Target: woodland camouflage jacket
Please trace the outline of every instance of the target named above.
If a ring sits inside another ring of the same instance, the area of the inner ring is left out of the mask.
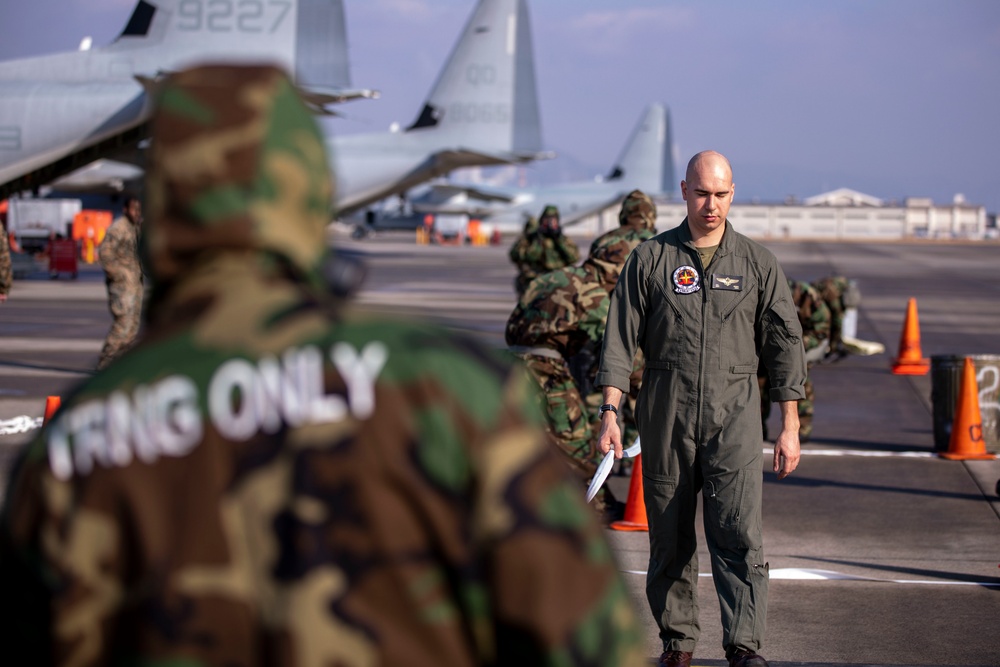
[[[161,93],[154,122],[144,242],[153,288],[147,332],[134,348],[72,392],[16,465],[0,527],[0,645],[10,665],[279,666],[644,665],[642,636],[601,530],[555,448],[543,437],[526,375],[468,339],[432,326],[346,319],[321,281],[332,192],[322,136],[286,76],[268,67],[204,67],[171,75]]]

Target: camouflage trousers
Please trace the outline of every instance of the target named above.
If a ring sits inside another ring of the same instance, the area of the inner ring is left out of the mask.
[[[108,294],[109,306],[113,321],[104,343],[97,366],[98,371],[102,369],[132,346],[139,332],[144,291],[141,281],[133,280],[106,281]]]
[[[799,432],[800,442],[805,443],[811,438],[814,409],[814,390],[811,377],[807,376],[805,384],[805,399],[798,400]],[[771,412],[771,402],[768,397],[769,381],[766,375],[758,375],[758,382],[760,390],[761,410],[761,417],[764,436],[764,440],[768,439],[767,426],[766,424]]]
[[[598,455],[594,434],[584,401],[564,359],[527,353],[521,356],[541,390],[544,403],[543,407],[547,422],[547,427],[557,444],[568,457],[572,468],[588,481],[596,471]]]

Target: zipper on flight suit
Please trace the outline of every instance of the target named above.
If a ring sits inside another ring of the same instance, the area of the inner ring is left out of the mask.
[[[703,265],[700,251],[692,246],[694,253],[695,259],[699,267],[700,273],[702,298],[701,317],[701,327],[699,361],[698,391],[697,414],[695,428],[696,453],[703,441],[702,424],[702,415],[704,399],[704,381],[706,338],[706,315],[708,300],[708,290],[706,282],[705,269]]]

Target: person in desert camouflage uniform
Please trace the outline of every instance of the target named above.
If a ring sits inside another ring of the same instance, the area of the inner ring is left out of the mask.
[[[532,224],[533,219],[527,220],[523,233],[509,250],[509,257],[517,268],[518,274],[515,280],[515,290],[520,297],[531,281],[540,274],[573,265],[580,259],[579,250],[575,243],[564,234],[561,227],[558,207],[548,204],[543,210],[537,222]]]
[[[506,364],[499,353],[438,326],[349,318],[324,284],[325,232],[331,213],[331,176],[320,129],[286,75],[271,67],[206,66],[171,74],[158,92],[147,181],[148,215],[143,241],[152,282],[146,333],[137,345],[74,391],[18,460],[0,527],[0,644],[10,665],[186,665],[240,667],[311,665],[644,665],[641,633],[599,525],[584,506],[578,488],[541,428],[533,387],[523,368]]]
[[[569,363],[588,346],[599,346],[603,336],[610,294],[615,285],[622,266],[631,250],[654,233],[644,229],[630,229],[605,243],[592,248],[591,253],[580,267],[567,267],[542,274],[533,280],[508,319],[505,334],[506,342],[525,362],[541,389],[550,431],[580,477],[586,482],[594,475],[598,461],[590,414]],[[610,503],[606,490],[604,499]]]
[[[124,201],[122,216],[118,217],[108,228],[99,250],[99,259],[105,273],[109,307],[113,320],[100,354],[97,369],[102,369],[131,346],[139,334],[143,295],[143,277],[138,250],[138,239],[141,222],[141,207],[138,198],[130,197]]]
[[[11,289],[13,276],[12,261],[7,233],[4,225],[0,222],[0,303],[3,303],[7,299]]]
[[[807,373],[823,355],[829,344],[831,333],[831,311],[823,297],[809,282],[787,279],[802,330],[802,339],[806,354],[807,364]],[[799,429],[799,442],[806,442],[811,438],[815,395],[811,376],[807,374],[805,385],[805,398],[798,401]],[[770,415],[771,403],[769,396],[770,385],[766,371],[762,365],[758,369],[758,379],[761,395],[761,415],[764,437],[767,438],[767,421]]]

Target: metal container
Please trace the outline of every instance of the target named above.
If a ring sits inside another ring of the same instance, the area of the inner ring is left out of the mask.
[[[979,406],[982,418],[983,434],[986,450],[992,453],[1000,453],[1000,355],[939,355],[931,357],[931,393],[934,434],[934,447],[936,451],[948,451],[957,398],[960,388],[962,371],[965,358],[971,359],[976,372]]]

